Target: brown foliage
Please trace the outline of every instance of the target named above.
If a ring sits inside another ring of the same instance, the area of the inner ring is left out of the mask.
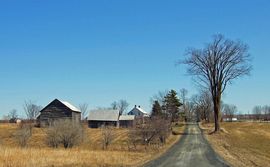
[[[46,133],[47,137],[47,141],[48,145],[53,147],[56,148],[61,144],[63,144],[64,148],[70,148],[81,143],[83,139],[84,134],[84,130],[82,126],[78,123],[68,119],[62,119],[64,120],[59,120],[54,122],[52,126],[47,129]]]
[[[19,145],[20,146],[22,147],[26,147],[29,140],[32,135],[32,130],[33,126],[30,124],[22,124],[24,123],[20,124],[14,135],[15,138]]]
[[[108,126],[104,126],[100,129],[102,129],[102,146],[104,150],[108,148],[108,147],[111,143],[114,138],[113,127]]]
[[[171,131],[171,122],[163,117],[159,116],[154,116],[156,117],[153,117],[144,123],[134,128],[129,130],[129,136],[128,134],[129,139],[129,143],[133,145],[136,150],[136,145],[139,143],[143,143],[144,145],[148,145],[152,143],[156,143],[165,144],[168,137]]]

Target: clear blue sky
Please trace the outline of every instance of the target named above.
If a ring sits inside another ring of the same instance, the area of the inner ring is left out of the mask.
[[[250,53],[253,58],[253,68],[252,75],[236,81],[227,90],[223,100],[227,103],[235,104],[243,112],[250,111],[255,104],[270,104],[270,81],[269,76],[270,64],[270,2],[266,0],[250,0],[202,1],[194,0],[178,1],[137,0],[131,1],[127,0],[119,1],[102,0],[90,1],[61,1],[50,0],[16,1],[0,1],[0,116],[8,113],[11,109],[16,108],[23,116],[23,110],[22,106],[25,100],[32,100],[43,107],[55,98],[66,100],[77,106],[86,101],[92,109],[99,106],[107,107],[115,100],[125,99],[130,103],[130,107],[136,104],[143,106],[146,110],[150,110],[150,97],[160,90],[187,88],[191,94],[195,94],[197,89],[190,77],[185,75],[185,67],[175,66],[175,62],[181,59],[187,47],[202,47],[205,43],[210,41],[213,34],[220,33],[231,39],[240,39],[250,45]]]

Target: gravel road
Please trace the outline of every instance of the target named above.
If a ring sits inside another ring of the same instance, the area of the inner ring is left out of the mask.
[[[198,125],[197,123],[189,123],[187,125],[184,133],[180,140],[170,149],[164,154],[160,157],[152,161],[151,161],[144,165],[146,167],[226,167],[228,166],[225,161],[216,154],[211,147],[204,137],[201,130]]]

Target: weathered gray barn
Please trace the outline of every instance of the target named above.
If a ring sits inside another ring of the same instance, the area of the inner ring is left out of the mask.
[[[40,114],[37,119],[38,124],[42,127],[51,125],[54,121],[62,119],[70,119],[74,121],[79,123],[81,119],[81,114],[80,110],[75,107],[69,103],[64,101],[61,101],[57,99],[53,100],[53,101],[40,111]]]
[[[131,127],[134,125],[135,121],[134,122],[135,116],[133,115],[120,115],[120,114],[119,110],[112,110],[107,109],[103,110],[94,110],[89,112],[88,121],[88,127],[93,128],[98,128],[102,126],[106,126],[123,127]]]
[[[105,126],[113,126],[118,127],[119,125],[119,114],[120,114],[118,110],[103,110],[99,109],[101,110],[94,110],[89,112],[88,121],[88,127],[93,128],[98,128],[104,125]]]
[[[127,128],[135,126],[135,122],[136,124],[135,119],[135,115],[121,115],[119,118],[119,123],[120,127]]]

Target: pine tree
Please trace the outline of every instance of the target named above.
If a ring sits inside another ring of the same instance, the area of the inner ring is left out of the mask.
[[[152,116],[161,116],[162,114],[162,108],[158,101],[157,100],[155,101],[154,102],[152,109]]]
[[[180,109],[179,109],[182,104],[180,102],[179,98],[177,96],[177,92],[174,90],[170,90],[172,91],[168,91],[170,92],[165,96],[164,105],[163,107],[168,117],[170,117],[172,122],[176,121],[178,119],[179,115]]]

